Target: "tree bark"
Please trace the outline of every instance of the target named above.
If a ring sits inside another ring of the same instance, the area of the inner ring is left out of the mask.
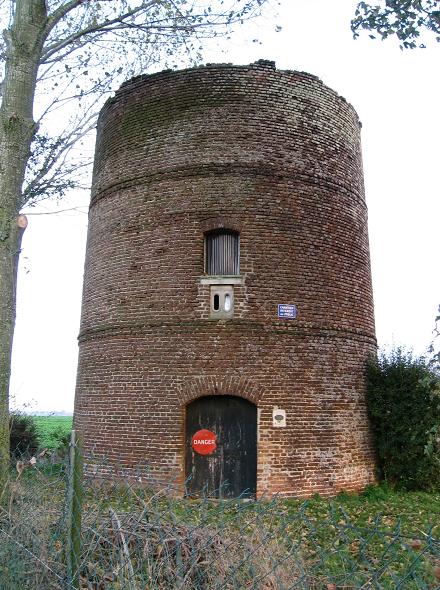
[[[22,188],[32,140],[37,129],[33,119],[33,105],[39,61],[44,41],[44,33],[47,17],[45,0],[16,0],[14,17],[12,25],[4,34],[7,45],[7,55],[3,88],[3,98],[0,110],[0,491],[6,478],[9,461],[9,391],[11,356],[15,320],[17,271],[23,229],[18,226],[18,217],[22,202]]]

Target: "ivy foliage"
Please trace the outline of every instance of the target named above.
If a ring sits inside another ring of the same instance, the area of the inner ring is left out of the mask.
[[[25,454],[31,454],[35,453],[39,445],[39,436],[35,422],[32,416],[27,415],[16,412],[10,414],[9,420],[10,432],[10,449],[11,457],[20,459]]]
[[[412,490],[440,490],[440,376],[437,368],[433,367],[422,357],[415,357],[409,352],[399,348],[392,351],[387,355],[383,353],[378,358],[370,359],[367,368],[367,403],[375,441],[379,468],[383,479],[396,487]]]
[[[359,31],[364,30],[368,31],[372,40],[378,36],[382,40],[394,35],[399,41],[401,49],[411,49],[425,46],[421,40],[424,32],[433,33],[438,43],[440,39],[440,4],[438,0],[381,0],[373,3],[362,1],[358,3],[354,18],[350,24],[355,38],[359,36]]]

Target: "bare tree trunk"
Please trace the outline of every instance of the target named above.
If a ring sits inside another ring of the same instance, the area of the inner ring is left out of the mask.
[[[12,27],[5,34],[8,50],[3,87],[3,98],[0,110],[0,486],[7,473],[9,457],[9,390],[11,355],[15,320],[17,268],[23,229],[18,226],[18,217],[22,202],[22,188],[32,140],[36,130],[36,126],[33,120],[33,104],[39,60],[44,40],[44,32],[47,19],[45,0],[17,0]]]

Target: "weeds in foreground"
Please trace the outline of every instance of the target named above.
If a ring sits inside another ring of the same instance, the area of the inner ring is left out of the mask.
[[[82,528],[82,550],[80,558],[80,589],[85,590],[197,590],[222,590],[250,588],[257,590],[378,588],[435,589],[440,587],[440,494],[394,492],[385,486],[369,488],[363,495],[343,494],[330,501],[317,497],[307,501],[271,499],[254,502],[175,499],[167,488],[135,487],[129,481],[103,482],[90,476],[85,482]],[[66,470],[43,457],[35,463],[28,462],[17,469],[9,489],[9,499],[0,508],[0,589],[5,590],[66,589]]]

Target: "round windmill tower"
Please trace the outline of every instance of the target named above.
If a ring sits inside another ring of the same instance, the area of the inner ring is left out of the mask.
[[[310,73],[276,70],[274,62],[260,61],[247,66],[217,65],[141,76],[128,81],[104,107],[99,118],[85,272],[75,422],[84,439],[86,456],[98,465],[105,459],[105,474],[122,467],[128,475],[143,463],[161,480],[178,480],[181,492],[197,495],[203,491],[228,496],[278,493],[299,496],[360,489],[374,480],[374,460],[365,405],[364,361],[376,348],[360,139],[360,123],[352,106]]]

